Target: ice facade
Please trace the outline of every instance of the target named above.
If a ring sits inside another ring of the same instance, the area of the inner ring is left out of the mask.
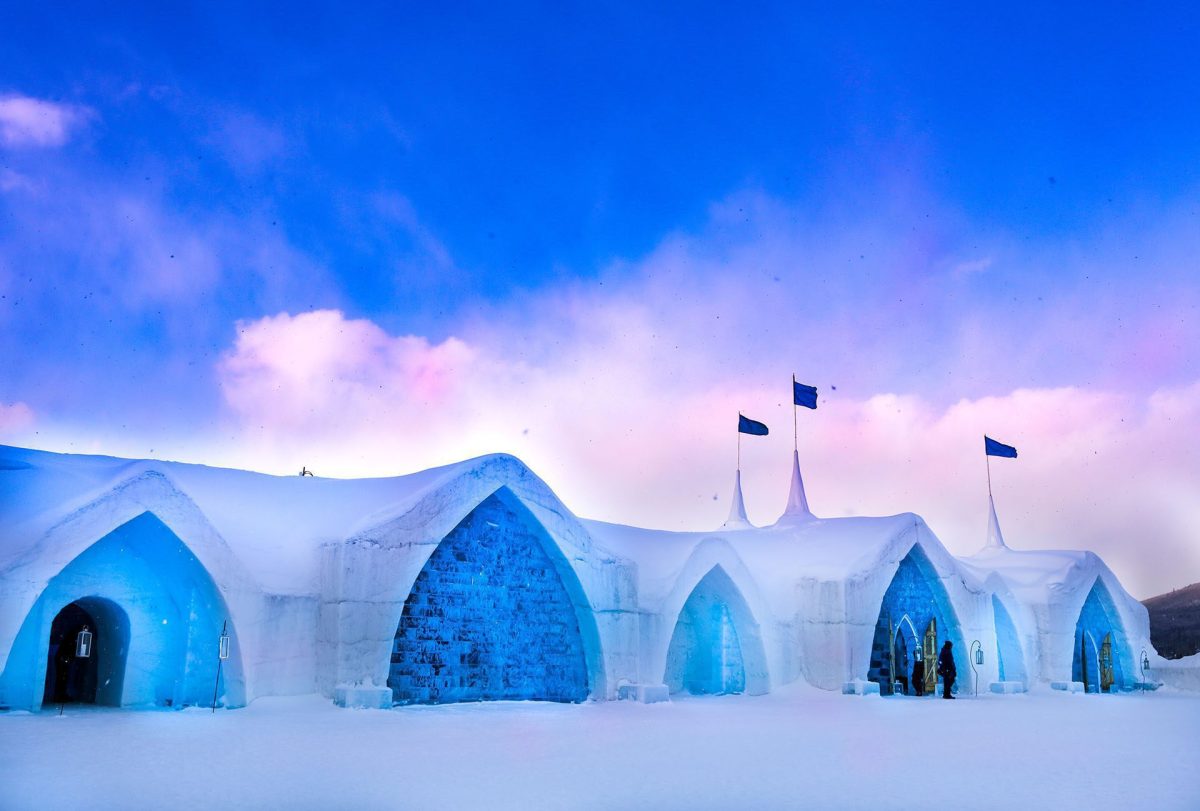
[[[768,527],[746,521],[709,532],[667,532],[578,519],[519,459],[497,454],[392,479],[346,480],[273,476],[166,462],[57,454],[0,446],[0,708],[36,709],[63,701],[166,709],[214,703],[232,709],[260,696],[319,692],[349,706],[515,699],[569,701],[698,694],[761,694],[800,679],[827,690],[876,681],[882,694],[915,692],[913,665],[953,641],[960,680],[971,678],[970,642],[986,653],[978,671],[983,690],[1075,681],[1105,693],[1129,690],[1136,680],[1133,652],[1150,647],[1147,615],[1097,556],[1085,552],[1013,550],[1001,541],[993,504],[987,545],[975,556],[953,557],[919,515],[822,519],[809,510],[796,457],[785,516]],[[93,636],[93,655],[82,662],[71,651],[85,625]],[[218,659],[222,627],[229,633],[228,659]]]
[[[741,645],[728,600],[737,599],[736,588],[721,568],[715,567],[697,585],[685,603],[677,621],[668,648],[665,682],[671,693],[710,694],[739,694],[745,691],[746,674]]]
[[[552,545],[539,527],[531,527],[494,495],[479,505],[441,542],[420,573],[405,603],[392,652],[388,683],[397,704],[530,699],[578,703],[587,698],[588,688],[583,644],[571,600],[545,547]]]

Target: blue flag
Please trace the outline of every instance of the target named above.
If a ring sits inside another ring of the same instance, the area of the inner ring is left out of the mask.
[[[817,409],[817,399],[818,393],[816,387],[803,384],[797,382],[793,379],[794,404],[812,409]]]
[[[768,428],[764,423],[750,419],[744,416],[739,414],[739,418],[738,431],[745,434],[761,436],[768,435]]]
[[[985,454],[989,456],[993,456],[1009,458],[1017,458],[1018,454],[1015,447],[998,442],[985,435]]]

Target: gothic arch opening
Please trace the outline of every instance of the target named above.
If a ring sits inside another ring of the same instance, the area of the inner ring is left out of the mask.
[[[1131,651],[1118,613],[1108,590],[1098,577],[1083,604],[1075,627],[1072,668],[1073,681],[1084,683],[1087,693],[1114,692],[1126,687],[1132,680],[1129,676],[1133,672]]]
[[[997,595],[993,595],[994,622],[997,640],[997,656],[999,680],[1020,682],[1027,685],[1027,672],[1023,651],[1015,625],[1009,613]]]
[[[550,535],[516,497],[503,488],[482,501],[439,544],[418,575],[404,605],[394,639],[388,682],[396,704],[508,700],[583,701],[589,696],[589,671],[594,676],[598,667],[598,633],[577,578]]]
[[[874,635],[867,680],[879,683],[881,695],[892,695],[897,692],[930,695],[937,687],[936,660],[944,641],[952,641],[958,673],[969,672],[964,666],[966,654],[956,616],[945,589],[930,560],[919,546],[914,545],[900,563],[883,597]],[[924,681],[919,688],[913,682],[914,672]]]
[[[50,579],[20,627],[0,681],[0,700],[9,705],[34,709],[62,699],[115,706],[178,707],[212,704],[216,687],[216,702],[222,706],[240,706],[246,703],[240,653],[231,621],[231,654],[218,675],[219,635],[230,615],[212,577],[183,541],[151,512],[143,512],[90,545]],[[83,623],[94,635],[91,662],[75,662],[71,648]]]
[[[680,611],[668,646],[664,681],[672,694],[732,694],[765,692],[765,658],[757,625],[741,592],[722,567],[717,564],[694,587]]]

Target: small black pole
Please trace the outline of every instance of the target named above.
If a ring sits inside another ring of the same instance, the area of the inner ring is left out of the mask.
[[[218,668],[216,678],[214,685],[214,692],[212,706],[212,714],[215,714],[215,710],[223,661],[220,656],[220,643],[219,641],[218,650]],[[222,636],[226,633],[227,627],[227,618],[222,626]]]

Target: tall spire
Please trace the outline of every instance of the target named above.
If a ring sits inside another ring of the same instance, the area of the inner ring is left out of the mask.
[[[741,486],[740,469],[735,473],[735,482],[732,503],[728,519],[720,528],[726,530],[749,529],[754,527],[748,519],[744,503]]]
[[[814,517],[809,508],[798,460],[798,451],[794,451],[791,484],[787,505],[784,512],[776,523],[778,525],[808,520]]]
[[[1003,538],[999,524],[993,498],[989,492],[989,504],[990,510],[986,542],[984,546],[984,551],[997,550],[1007,550],[1008,548]]]

